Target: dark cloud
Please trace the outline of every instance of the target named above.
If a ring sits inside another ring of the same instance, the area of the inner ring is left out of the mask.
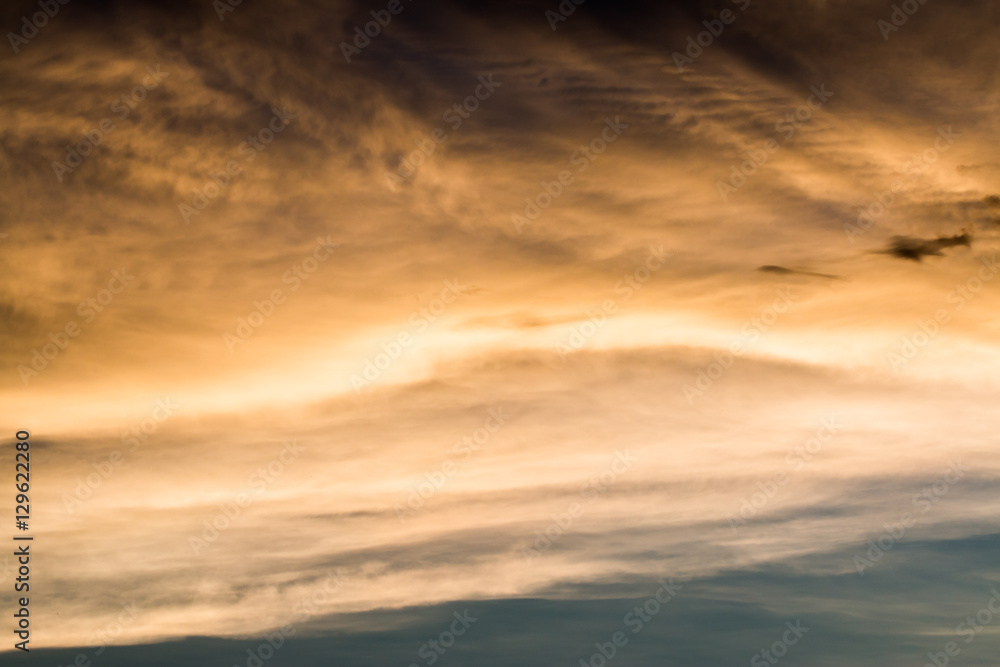
[[[765,265],[758,267],[757,271],[765,273],[771,273],[781,275],[799,275],[831,279],[840,279],[840,277],[835,275],[808,271],[792,269],[775,265]]]
[[[923,239],[904,236],[896,236],[892,238],[888,248],[880,252],[901,259],[910,260],[920,262],[925,256],[941,256],[943,249],[959,246],[963,246],[971,248],[973,237],[969,231],[963,231],[963,233],[948,237],[940,237],[933,239]]]

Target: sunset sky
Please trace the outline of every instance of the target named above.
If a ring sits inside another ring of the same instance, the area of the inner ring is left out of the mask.
[[[15,556],[0,556],[2,664],[69,665],[82,654],[96,666],[498,666],[811,666],[996,666],[1000,643],[1000,259],[1000,7],[987,0],[685,0],[680,2],[391,0],[41,1],[4,4],[0,55],[0,335],[5,541],[14,536],[14,433],[29,430],[32,444],[31,654],[13,648]]]

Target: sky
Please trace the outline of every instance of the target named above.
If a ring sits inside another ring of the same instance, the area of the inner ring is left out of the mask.
[[[11,2],[0,8],[0,268],[0,417],[5,475],[13,479],[16,432],[31,433],[31,652],[14,648],[16,556],[0,556],[5,665],[358,665],[606,665],[994,666],[1000,642],[1000,452],[996,447],[1000,361],[999,8],[989,1],[754,0],[464,2],[460,0],[133,2]],[[14,538],[14,490],[8,486],[1,503]]]

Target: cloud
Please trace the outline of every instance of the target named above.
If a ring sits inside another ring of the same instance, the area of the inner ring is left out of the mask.
[[[799,270],[773,265],[766,265],[758,267],[757,271],[782,275],[800,275],[830,279],[840,279],[840,277],[835,275]]]
[[[679,73],[672,53],[703,43],[727,1],[664,3],[593,1],[581,4],[554,32],[544,13],[560,6],[546,1],[404,3],[405,8],[348,64],[339,48],[380,7],[358,2],[241,3],[220,22],[209,1],[176,10],[165,3],[71,2],[19,53],[0,56],[0,75],[14,92],[0,100],[0,385],[7,434],[29,428],[35,437],[48,585],[58,604],[33,608],[40,646],[84,646],[134,597],[146,611],[100,660],[128,664],[246,664],[246,644],[285,622],[293,608],[331,567],[351,577],[269,664],[409,664],[456,605],[475,605],[492,619],[455,647],[454,659],[470,664],[574,664],[619,627],[659,575],[691,581],[689,602],[679,601],[621,655],[635,664],[743,664],[774,639],[791,612],[818,623],[799,659],[814,665],[906,663],[977,607],[997,533],[996,314],[1000,296],[988,287],[972,294],[982,258],[973,256],[971,231],[939,237],[937,231],[971,225],[996,206],[996,51],[986,2],[923,6],[887,43],[876,27],[886,17],[868,2],[756,2]],[[912,506],[912,498],[959,458],[975,466],[865,578],[851,572],[851,556]],[[52,162],[65,160],[106,117],[115,127],[60,183]],[[111,108],[158,64],[170,76],[121,117]],[[284,440],[301,441],[309,449],[257,492]],[[805,461],[822,418],[843,417],[845,431]],[[788,478],[734,533],[726,518]],[[970,251],[910,269],[879,254],[914,261],[965,245]],[[146,432],[158,400],[169,397],[184,408]],[[638,458],[595,496],[619,450]],[[483,444],[476,441],[491,408],[511,415]],[[136,280],[106,302],[108,278],[123,266]],[[385,175],[406,159],[417,166],[402,186],[390,188]],[[980,230],[974,252],[987,258],[1000,249],[995,232]],[[560,537],[535,560],[521,552],[551,531]],[[36,2],[0,9],[14,30]],[[197,557],[190,538],[229,523]],[[318,237],[341,244],[328,260],[313,262]],[[502,83],[487,100],[475,96],[481,75]],[[872,219],[866,235],[844,238],[862,211]],[[807,107],[813,86],[833,93],[821,110]],[[906,346],[907,368],[895,374],[886,357]],[[647,262],[652,247],[675,252],[656,270]],[[519,234],[511,219],[530,207],[534,219]],[[447,302],[446,281],[475,286]],[[276,112],[295,114],[280,133],[269,128]],[[351,378],[377,370],[377,379],[356,392]],[[934,319],[962,295],[961,317]],[[44,365],[38,377],[22,382],[18,367]],[[586,512],[558,534],[574,502]],[[718,184],[746,179],[725,202]],[[748,276],[748,256],[774,262]],[[253,332],[230,353],[223,337]],[[254,502],[230,517],[240,492]],[[186,222],[178,206],[205,204]],[[68,321],[82,331],[61,348]],[[629,126],[610,142],[608,123]],[[72,654],[51,653],[53,664],[72,662]]]
[[[959,246],[971,247],[973,238],[970,231],[948,237],[938,237],[934,239],[924,239],[902,236],[894,236],[888,248],[883,252],[898,258],[920,262],[925,256],[941,256],[943,249]]]
[[[834,551],[805,558],[791,558],[756,568],[731,570],[709,577],[678,579],[666,567],[651,576],[610,577],[599,583],[567,585],[542,596],[508,599],[456,599],[443,604],[317,616],[295,624],[301,614],[289,613],[282,624],[293,623],[295,634],[277,637],[278,625],[269,631],[231,639],[192,636],[174,642],[108,647],[100,657],[102,664],[115,667],[141,663],[155,666],[181,664],[197,667],[219,664],[246,664],[248,651],[255,652],[271,637],[281,648],[264,654],[272,665],[314,665],[334,654],[346,666],[422,662],[417,650],[449,628],[456,612],[475,619],[468,631],[448,647],[447,659],[499,667],[514,662],[532,667],[586,660],[619,630],[629,639],[615,657],[644,665],[676,660],[695,667],[742,663],[781,637],[790,621],[809,629],[787,656],[825,667],[848,662],[866,667],[889,664],[900,655],[922,655],[940,650],[946,641],[969,636],[955,634],[955,627],[987,605],[993,593],[993,576],[982,565],[997,546],[997,532],[958,540],[917,541],[900,544],[885,556],[877,576],[838,571],[839,565],[853,557],[852,551]],[[662,585],[659,579],[672,579],[681,586],[668,604],[650,606],[641,625],[623,620],[637,607],[645,605]],[[995,657],[983,635],[962,646],[963,660],[975,667],[989,667]],[[93,652],[83,646],[67,650],[39,649],[40,659],[53,664],[73,663],[77,652]],[[820,573],[809,569],[817,560],[833,567]],[[706,628],[711,628],[711,642],[705,639]]]

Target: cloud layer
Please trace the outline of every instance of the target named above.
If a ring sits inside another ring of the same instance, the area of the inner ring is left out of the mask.
[[[893,9],[854,1],[629,3],[589,2],[561,14],[558,3],[403,3],[366,41],[357,34],[385,7],[346,2],[135,4],[75,0],[1,58],[0,231],[3,428],[34,434],[38,596],[35,640],[56,663],[107,640],[106,664],[240,662],[251,643],[293,621],[297,633],[269,664],[359,664],[426,661],[417,651],[455,613],[471,607],[483,616],[443,661],[500,664],[540,664],[586,660],[667,577],[684,583],[683,593],[622,652],[632,664],[716,665],[751,659],[800,617],[811,626],[789,664],[911,665],[940,648],[987,600],[998,570],[989,553],[998,531],[995,398],[997,387],[997,129],[996,8],[985,2],[922,6],[886,37]],[[989,665],[988,632],[962,648],[964,665]],[[38,9],[24,3],[0,14],[11,31]],[[336,575],[336,592],[300,607]]]

